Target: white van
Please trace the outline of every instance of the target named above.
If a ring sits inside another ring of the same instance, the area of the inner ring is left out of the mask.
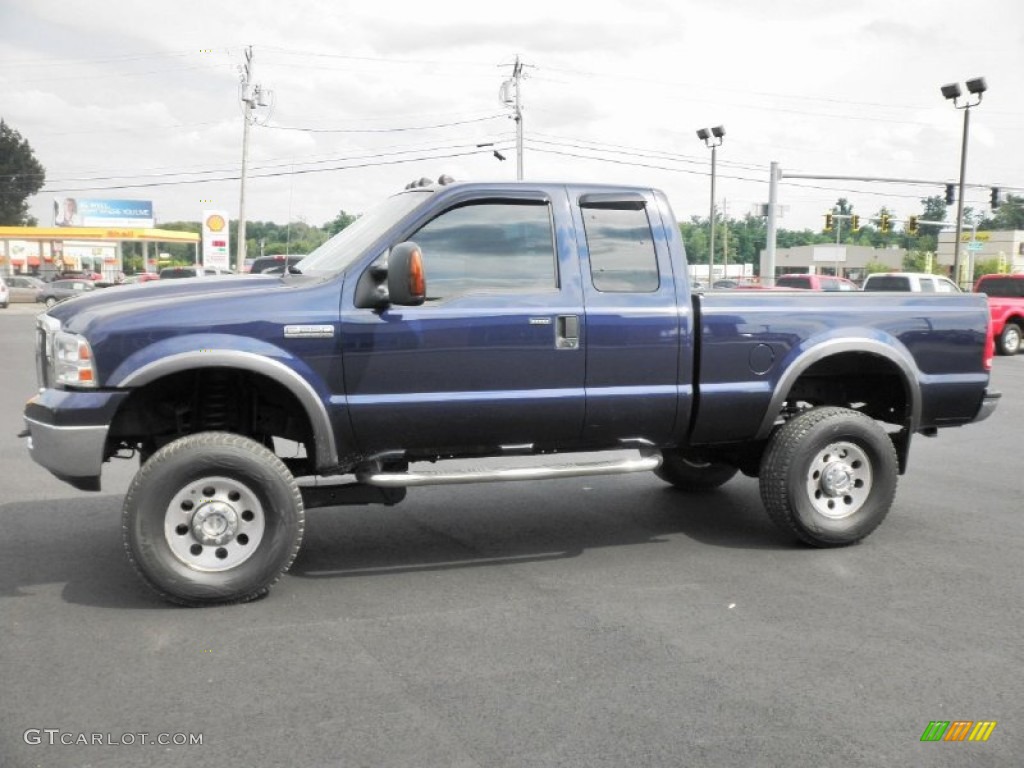
[[[960,289],[949,279],[943,276],[926,273],[913,273],[900,272],[896,273],[873,273],[868,275],[863,284],[862,290],[869,291],[926,292],[931,293],[961,293]]]

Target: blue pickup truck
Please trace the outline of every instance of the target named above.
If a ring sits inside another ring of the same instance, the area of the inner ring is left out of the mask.
[[[24,410],[32,459],[80,490],[98,490],[104,461],[137,456],[141,465],[123,501],[123,536],[129,558],[146,583],[166,599],[185,604],[247,601],[266,593],[299,552],[307,507],[400,502],[410,486],[651,471],[683,492],[716,489],[739,472],[759,478],[762,500],[771,519],[808,545],[827,547],[859,542],[884,520],[906,466],[912,436],[982,420],[992,412],[1000,395],[988,390],[993,344],[984,296],[691,291],[679,229],[664,194],[649,188],[520,183],[440,183],[413,187],[384,201],[283,275],[218,277],[115,287],[56,305],[38,319],[37,370],[40,388]],[[506,455],[518,456],[511,468],[483,468]]]

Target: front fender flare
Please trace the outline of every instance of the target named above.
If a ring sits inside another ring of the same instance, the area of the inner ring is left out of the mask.
[[[321,469],[337,466],[338,456],[334,433],[327,410],[322,399],[307,379],[295,370],[276,359],[257,353],[237,350],[205,348],[201,351],[197,350],[175,353],[150,362],[112,382],[114,386],[126,388],[138,388],[158,379],[176,373],[204,368],[229,368],[248,371],[266,376],[280,384],[295,396],[307,414],[312,427],[316,450],[316,466]]]

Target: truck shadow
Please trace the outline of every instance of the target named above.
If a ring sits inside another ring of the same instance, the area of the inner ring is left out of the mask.
[[[64,602],[110,608],[151,608],[164,604],[142,584],[128,561],[122,544],[121,529],[121,509],[123,497],[118,494],[83,498],[14,503],[0,506],[0,513],[4,534],[0,542],[0,598],[24,599],[59,588]]]
[[[736,479],[717,492],[686,495],[648,480],[625,479],[580,483],[511,484],[470,489],[418,489],[397,507],[346,507],[309,510],[303,547],[289,574],[306,579],[365,577],[391,573],[495,567],[578,557],[593,549],[621,546],[672,545],[682,556],[700,546],[748,549],[793,549],[801,546],[774,528],[762,509],[754,481]],[[126,558],[121,536],[121,495],[108,495],[77,499],[12,503],[0,506],[4,535],[0,542],[0,598],[24,598],[58,588],[64,602],[108,608],[139,609],[170,607],[143,585]]]
[[[763,510],[754,480],[735,480],[718,491],[696,494],[681,493],[658,483],[630,480],[631,489],[622,481],[591,482],[584,491],[578,483],[559,492],[547,485],[508,484],[498,493],[486,492],[489,503],[484,507],[464,490],[417,488],[400,506],[313,510],[308,513],[304,545],[290,573],[301,578],[350,578],[396,573],[505,566],[578,557],[592,549],[620,546],[673,544],[683,555],[696,544],[741,549],[802,549],[796,541],[776,529]]]

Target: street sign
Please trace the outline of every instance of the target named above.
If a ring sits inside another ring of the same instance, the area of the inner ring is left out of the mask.
[[[983,248],[983,243],[979,242],[969,242],[967,245],[967,250],[974,252],[980,252]]]

